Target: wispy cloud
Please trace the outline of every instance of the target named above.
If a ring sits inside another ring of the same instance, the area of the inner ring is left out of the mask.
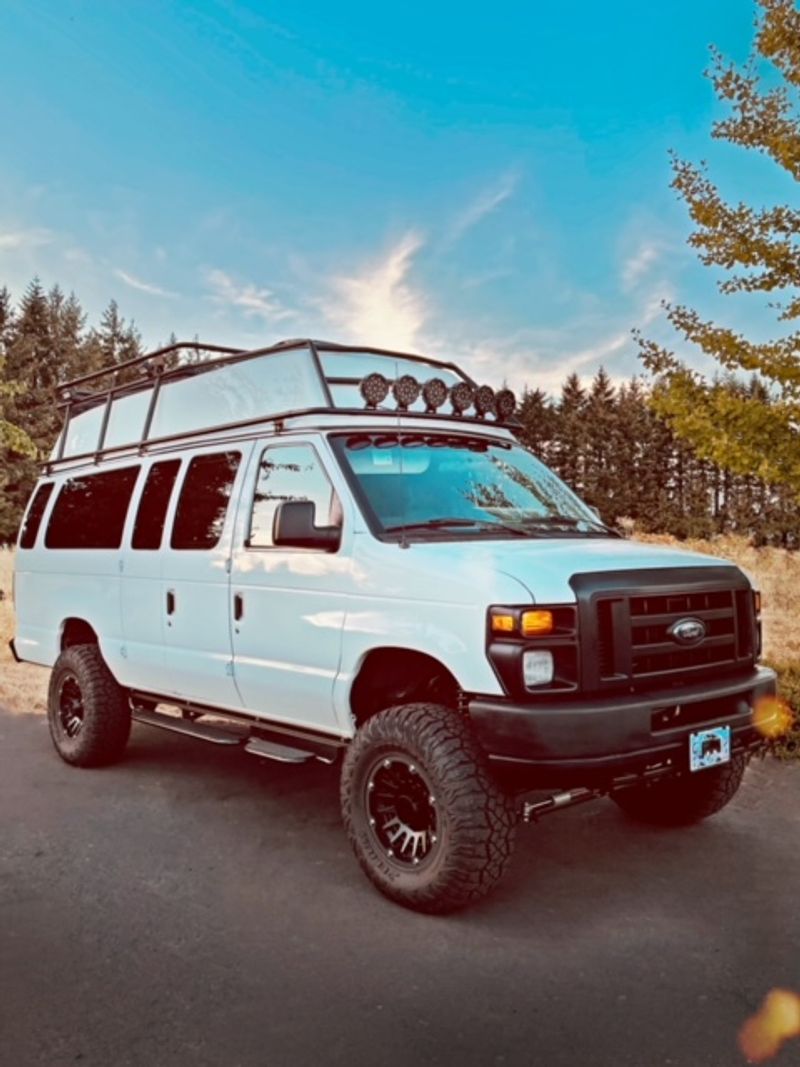
[[[409,279],[414,259],[425,243],[422,235],[413,230],[405,234],[382,258],[355,274],[335,277],[329,283],[331,296],[323,298],[321,305],[323,313],[330,324],[343,332],[345,339],[357,343],[369,343],[409,351],[417,345],[420,332],[428,316],[428,299],[420,288],[413,285]]]
[[[218,304],[241,310],[247,318],[257,317],[267,322],[279,322],[296,317],[296,312],[284,306],[271,289],[250,283],[238,283],[230,276],[219,268],[207,271],[206,278],[212,290],[212,299]]]
[[[175,292],[165,289],[155,284],[144,281],[129,273],[119,268],[115,268],[112,273],[125,284],[135,290],[151,295],[163,298],[174,298],[178,295]]]
[[[0,232],[0,251],[15,251],[36,248],[52,243],[54,239],[53,232],[43,228],[24,229]]]
[[[456,216],[451,225],[448,237],[450,243],[456,242],[485,218],[495,212],[501,205],[512,197],[519,184],[520,174],[516,171],[508,171],[500,176],[496,181],[482,191]]]
[[[663,242],[650,239],[641,242],[636,250],[623,261],[621,272],[621,283],[623,291],[628,293],[635,289],[650,271],[653,266],[662,258],[665,248]]]

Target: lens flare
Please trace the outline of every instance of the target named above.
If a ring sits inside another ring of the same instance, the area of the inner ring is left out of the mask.
[[[760,698],[756,701],[753,711],[753,725],[762,736],[770,740],[776,740],[786,735],[792,727],[793,721],[793,713],[789,703],[777,696],[768,695]]]
[[[766,997],[758,1012],[746,1021],[739,1033],[739,1047],[751,1063],[762,1063],[774,1057],[778,1053],[785,1042],[800,1036],[800,996],[791,991],[782,989],[773,989]]]

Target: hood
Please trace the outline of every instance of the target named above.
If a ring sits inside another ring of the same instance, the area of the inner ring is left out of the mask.
[[[492,571],[496,579],[513,578],[527,590],[532,602],[557,604],[574,602],[575,594],[569,583],[572,576],[580,573],[719,566],[731,566],[730,561],[698,553],[621,539],[560,538],[554,539],[489,541],[485,540],[414,543],[407,554],[407,563],[439,573],[448,572],[451,579],[462,579],[473,587],[486,584]]]

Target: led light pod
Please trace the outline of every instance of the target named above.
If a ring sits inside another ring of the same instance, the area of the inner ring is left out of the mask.
[[[495,399],[496,413],[499,420],[504,421],[509,419],[514,415],[516,408],[516,398],[513,392],[507,389],[502,389],[496,395]]]
[[[404,375],[395,381],[392,387],[392,392],[398,406],[398,410],[405,411],[419,398],[422,388],[419,382],[412,375]]]
[[[360,386],[361,395],[369,409],[375,409],[385,400],[388,395],[390,386],[386,378],[379,373],[375,372],[370,374],[361,381]]]
[[[426,413],[435,413],[440,406],[446,402],[448,395],[448,389],[444,381],[440,378],[434,378],[427,381],[424,385],[422,391],[422,395],[426,405]]]
[[[479,387],[475,393],[474,400],[475,407],[478,417],[483,418],[488,414],[494,414],[496,410],[496,400],[494,391],[489,385],[484,385]]]
[[[450,398],[453,410],[456,415],[462,415],[472,406],[474,399],[474,392],[471,386],[465,382],[459,382],[450,389]]]

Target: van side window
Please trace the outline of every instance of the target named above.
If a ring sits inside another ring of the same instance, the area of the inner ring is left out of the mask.
[[[171,548],[181,550],[212,549],[217,545],[223,530],[229,500],[241,457],[238,451],[195,456],[189,464],[181,490],[171,536]]]
[[[41,484],[37,489],[24,520],[19,543],[19,547],[23,549],[33,548],[35,543],[42,518],[53,489],[53,482]]]
[[[68,478],[63,484],[50,517],[45,540],[46,547],[53,549],[115,549],[120,547],[127,512],[139,470],[138,466],[112,470],[90,475]]]
[[[140,500],[132,538],[132,549],[155,550],[160,549],[166,516],[173,488],[181,462],[179,459],[155,463],[150,467]]]
[[[261,457],[255,490],[248,537],[246,541],[247,547],[261,548],[273,546],[273,523],[277,507],[285,501],[312,501],[315,506],[315,526],[341,525],[341,506],[331,483],[313,447],[307,444],[288,446],[272,446],[265,449]]]

